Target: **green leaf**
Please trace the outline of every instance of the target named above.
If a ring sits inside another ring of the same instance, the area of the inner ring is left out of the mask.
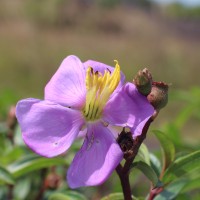
[[[172,182],[174,180],[178,178],[176,177],[182,177],[180,176],[186,175],[194,170],[199,169],[200,169],[200,150],[198,151],[196,151],[185,156],[180,157],[174,161],[170,167],[166,170],[162,179],[163,182],[166,183]]]
[[[5,151],[6,145],[6,139],[5,135],[0,132],[0,152],[1,156]]]
[[[62,192],[64,193],[58,192],[53,194],[49,196],[48,200],[87,200],[86,197],[79,193],[74,191],[68,191],[66,192]]]
[[[16,183],[14,188],[13,195],[15,198],[16,199],[21,200],[28,199],[26,198],[32,189],[31,187],[31,183],[34,181],[28,176],[27,177],[23,177],[22,179],[17,181],[17,183]]]
[[[170,123],[166,125],[165,128],[165,132],[169,133],[167,135],[168,137],[173,143],[174,144],[177,146],[181,146],[183,144],[183,140],[181,136],[181,132],[179,128],[178,130],[178,128],[174,123]]]
[[[52,194],[48,199],[49,200],[70,200],[70,196],[60,193],[54,193],[56,194]]]
[[[3,183],[1,182],[8,184],[14,184],[15,182],[15,181],[11,173],[6,169],[2,166],[0,166],[0,183]]]
[[[56,165],[67,165],[68,163],[65,159],[60,157],[54,158],[47,158],[41,157],[34,155],[29,155],[14,163],[10,165],[9,164],[8,170],[12,173],[15,178],[16,176],[16,178],[33,171],[48,167]]]
[[[12,150],[12,145],[10,141],[8,139],[5,134],[0,133],[0,155],[2,156],[6,154],[8,150],[9,151],[11,148]],[[2,162],[1,161],[3,160],[0,160],[1,164]]]
[[[123,193],[114,193],[110,194],[100,199],[103,200],[124,200],[124,198]],[[135,200],[144,200],[144,198],[136,197],[132,195],[132,199]]]
[[[124,200],[124,198],[123,193],[112,193],[114,194],[110,194],[107,196],[102,198],[101,200]]]
[[[150,153],[150,165],[154,170],[156,172],[157,176],[160,176],[161,170],[161,165],[160,161],[154,154]]]
[[[190,96],[191,96],[190,92],[183,90],[173,90],[175,91],[171,91],[171,95],[170,96],[171,100],[180,101],[189,103],[189,102],[191,103],[192,101],[190,100],[192,100]]]
[[[24,142],[22,138],[22,135],[21,130],[19,125],[17,125],[15,129],[14,138],[14,144],[18,146],[25,146]]]
[[[172,183],[167,186],[160,194],[156,196],[154,200],[172,200],[180,193],[183,188],[187,183],[188,180],[186,179],[179,179],[179,180]]]
[[[173,162],[175,155],[175,148],[172,142],[163,132],[156,130],[153,131],[156,136],[160,142],[161,146],[162,146],[164,162],[163,165],[163,171],[168,168],[169,165]]]
[[[182,109],[176,118],[174,122],[175,126],[179,129],[181,129],[191,117],[191,116],[197,107],[197,105],[195,104],[190,104],[187,106],[183,109]]]
[[[10,149],[4,153],[5,154],[1,156],[1,162],[3,165],[7,165],[17,160],[21,157],[23,156],[25,151],[23,150],[26,149],[19,146],[12,146],[14,147]]]
[[[5,133],[8,131],[8,127],[6,123],[4,122],[5,123],[1,122],[0,123],[0,134]]]
[[[7,89],[3,89],[2,91],[1,89],[0,98],[0,116],[6,116],[7,114],[8,108],[9,110],[10,105],[14,105],[17,101],[17,96],[16,98],[15,91],[13,90]]]
[[[200,188],[200,182],[198,177],[197,179],[193,180],[189,180],[185,186],[182,191],[183,192],[185,193],[193,190],[198,189]]]
[[[160,187],[162,185],[156,173],[153,168],[144,162],[142,161],[138,161],[140,162],[136,162],[132,164],[132,167],[134,167],[138,169],[152,182],[154,188],[155,187]]]
[[[149,152],[147,147],[143,142],[140,147],[137,155],[143,160],[141,161],[143,161],[149,165],[150,165],[150,157]]]

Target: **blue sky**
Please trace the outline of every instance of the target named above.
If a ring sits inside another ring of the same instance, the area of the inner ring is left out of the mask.
[[[179,2],[185,4],[183,5],[192,6],[198,6],[196,5],[200,6],[200,0],[152,0],[160,3],[166,3],[164,4],[168,3]]]

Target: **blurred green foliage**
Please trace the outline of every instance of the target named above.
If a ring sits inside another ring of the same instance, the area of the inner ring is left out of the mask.
[[[132,166],[131,184],[135,200],[144,199],[144,194],[148,195],[148,188],[152,183],[154,187],[164,186],[164,190],[154,199],[158,200],[162,200],[189,198],[196,200],[200,197],[198,192],[200,173],[200,146],[199,142],[192,144],[184,140],[183,136],[181,132],[182,128],[191,118],[195,118],[199,123],[200,93],[200,88],[195,87],[188,91],[176,91],[172,96],[173,101],[184,102],[186,103],[171,121],[169,120],[167,124],[163,124],[160,128],[161,132],[157,130],[153,131],[159,142],[163,152],[161,154],[159,148],[150,151],[145,144],[142,145],[135,161]],[[37,156],[26,147],[22,140],[21,133],[18,125],[14,126],[10,123],[10,118],[15,116],[8,114],[7,118],[2,116],[0,124],[0,153],[1,157],[0,164],[0,199],[11,198],[15,200],[32,199],[57,199],[61,200],[70,199],[114,199],[123,199],[121,192],[120,183],[115,174],[105,183],[101,186],[93,188],[83,188],[72,191],[68,188],[65,175],[74,155],[81,146],[82,141],[78,140],[71,148],[68,153],[59,157],[50,159]],[[141,179],[141,172],[144,174],[146,182]],[[149,132],[148,137],[152,138],[150,134]],[[108,193],[118,192],[113,194]]]
[[[169,4],[171,5],[167,6],[167,9],[166,10],[168,14],[174,17],[190,19],[192,18],[193,19],[200,19],[200,7],[187,7],[179,3],[173,3],[175,4]]]

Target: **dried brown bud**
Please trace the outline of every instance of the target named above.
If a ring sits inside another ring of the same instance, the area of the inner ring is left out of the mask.
[[[159,110],[166,106],[166,105],[168,101],[168,85],[166,83],[160,82],[153,82],[152,84],[152,88],[151,92],[147,97],[148,100],[155,109],[155,110]]]
[[[130,132],[126,132],[124,128],[121,133],[119,135],[117,139],[117,141],[120,146],[120,147],[124,154],[124,158],[126,159],[130,156],[132,155],[133,151],[133,149],[134,141],[132,137],[132,133]]]
[[[7,135],[10,140],[12,143],[13,145],[14,143],[14,130],[17,124],[17,120],[15,114],[15,106],[11,106],[8,112],[7,119],[6,123],[7,123],[8,130]]]
[[[61,181],[61,177],[54,172],[53,172],[49,174],[48,175],[45,180],[45,187],[51,189],[57,189],[59,186]]]
[[[144,69],[139,71],[135,77],[133,81],[133,82],[136,86],[138,90],[141,94],[146,96],[151,92],[152,82],[152,78],[151,74],[148,70],[147,68]]]
[[[11,106],[8,113],[7,120],[7,124],[9,128],[9,129],[13,130],[14,129],[16,124],[17,124],[17,120],[15,114],[15,109],[16,111],[15,106]]]

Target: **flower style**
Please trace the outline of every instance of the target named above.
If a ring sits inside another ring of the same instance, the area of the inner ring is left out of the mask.
[[[16,113],[22,132],[22,136],[24,141],[33,151],[42,156],[49,157],[53,157],[63,153],[68,149],[76,138],[81,135],[85,137],[84,142],[80,150],[75,156],[68,171],[67,176],[68,183],[71,188],[86,186],[98,185],[105,181],[123,158],[123,153],[116,141],[117,134],[111,126],[130,127],[133,134],[133,138],[141,134],[142,129],[146,122],[153,113],[154,109],[148,102],[146,98],[139,93],[134,85],[130,83],[123,84],[125,78],[117,61],[115,68],[99,62],[89,60],[83,64],[76,56],[67,56],[57,71],[46,86],[44,100],[31,98],[22,100],[17,103]]]

